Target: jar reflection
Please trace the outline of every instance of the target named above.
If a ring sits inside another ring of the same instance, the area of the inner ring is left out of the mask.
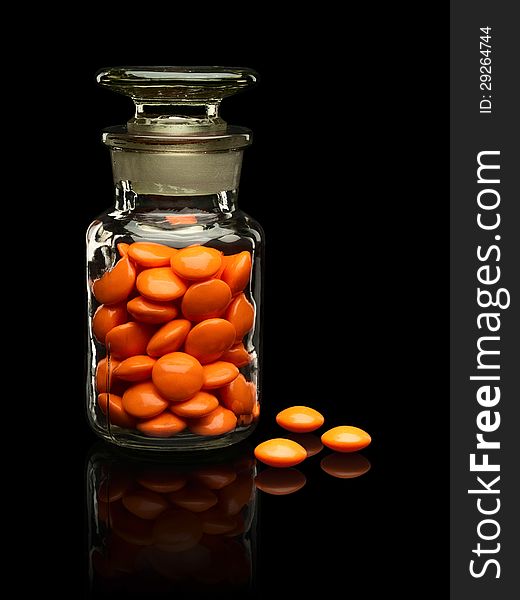
[[[91,453],[87,469],[87,488],[90,597],[94,598],[109,594],[128,594],[144,598],[183,593],[195,595],[216,594],[244,594],[252,589],[253,560],[257,504],[254,484],[255,464],[251,448],[240,446],[214,457],[205,455],[198,460],[190,457],[189,462],[176,461],[125,454],[102,444],[96,446]]]

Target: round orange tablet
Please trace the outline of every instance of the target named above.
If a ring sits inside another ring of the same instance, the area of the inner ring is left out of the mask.
[[[227,256],[226,259],[227,264],[220,278],[229,285],[233,295],[234,295],[242,291],[246,286],[249,281],[252,266],[251,255],[248,251],[244,251],[235,255]]]
[[[206,319],[218,317],[222,315],[231,301],[231,291],[228,285],[224,282],[218,279],[212,279],[199,283],[192,284],[186,292],[182,300],[182,311],[185,317],[192,321],[199,322]]]
[[[193,327],[186,338],[185,347],[186,352],[197,358],[201,363],[206,364],[218,360],[224,352],[232,346],[235,340],[236,332],[235,328],[231,323],[226,320],[218,318],[213,318],[202,321]]]
[[[123,360],[115,370],[114,368],[114,374],[120,379],[133,382],[143,381],[151,378],[152,370],[156,360],[146,355],[136,355]]]
[[[235,429],[237,420],[235,414],[231,411],[219,405],[215,410],[201,418],[192,420],[189,425],[192,432],[199,435],[210,436],[215,436],[225,434]]]
[[[304,447],[307,452],[307,457],[313,456],[319,453],[323,449],[323,445],[320,440],[319,436],[309,433],[290,433],[287,437],[292,440]]]
[[[135,490],[125,495],[122,500],[122,504],[129,512],[142,519],[149,520],[154,520],[167,509],[170,507],[169,502],[160,494],[147,490]]]
[[[282,427],[292,432],[303,433],[314,431],[323,425],[324,421],[323,415],[314,409],[304,406],[294,406],[285,409],[278,413],[276,417],[276,422]]]
[[[185,292],[187,288],[186,284],[174,273],[170,267],[147,268],[138,275],[136,285],[139,292],[148,299],[156,301],[171,301],[181,297]]]
[[[226,311],[225,318],[234,325],[236,332],[236,340],[237,342],[241,341],[245,334],[249,332],[253,328],[255,315],[255,310],[252,304],[247,299],[243,293],[241,293],[233,300]]]
[[[181,432],[187,427],[187,423],[178,416],[166,411],[159,415],[144,421],[139,422],[136,427],[140,431],[146,435],[153,437],[171,437]]]
[[[333,450],[339,452],[354,452],[366,447],[371,443],[371,436],[363,430],[359,428],[351,426],[339,426],[331,429],[326,432],[321,436],[321,440],[324,445]]]
[[[147,346],[147,352],[150,356],[159,357],[171,352],[175,352],[181,348],[191,327],[190,321],[183,319],[176,319],[162,326],[153,336],[150,340]]]
[[[165,323],[175,318],[178,314],[178,308],[171,303],[159,302],[150,300],[141,296],[139,296],[129,301],[127,305],[127,309],[134,319],[137,321],[149,324],[160,324]]]
[[[255,387],[249,382],[245,378],[243,374],[239,374],[232,382],[222,387],[220,393],[222,404],[227,408],[237,415],[247,414],[252,414],[256,399]]]
[[[255,457],[260,461],[272,467],[292,467],[302,462],[307,456],[307,452],[302,446],[291,440],[282,438],[275,438],[266,441],[258,445],[254,451]]]
[[[255,479],[255,486],[263,492],[274,495],[287,495],[295,492],[303,488],[306,483],[306,478],[299,470],[292,468],[285,468],[277,469],[269,468],[262,471]]]
[[[323,458],[320,464],[323,471],[332,476],[337,478],[346,479],[358,477],[364,474],[370,470],[371,466],[370,462],[362,455],[355,453],[351,454],[339,453],[333,453]]]
[[[221,254],[218,250],[206,246],[194,245],[182,249],[175,253],[171,259],[171,266],[175,273],[181,277],[190,280],[200,280],[209,278],[219,270],[222,261]]]
[[[101,304],[114,304],[126,300],[133,288],[136,280],[136,268],[126,255],[118,261],[113,268],[104,273],[102,277],[94,282],[92,288],[95,297]]]
[[[198,418],[210,413],[218,407],[219,405],[218,399],[213,395],[202,391],[198,392],[191,398],[182,402],[178,402],[174,403],[170,406],[170,410],[177,415],[184,418]]]
[[[92,325],[93,333],[100,342],[105,343],[106,334],[114,327],[126,323],[128,320],[128,316],[126,308],[126,303],[118,303],[120,304],[106,305],[100,305],[93,316]]]
[[[113,386],[115,382],[114,379],[114,369],[121,363],[116,359],[111,358],[110,363],[110,373],[108,377],[107,369],[108,363],[107,358],[99,360],[96,370],[96,388],[99,393],[102,393],[110,391],[114,391]]]
[[[122,242],[121,242],[117,244],[117,249],[120,256],[120,257],[124,257],[127,256],[128,252],[128,247],[129,249],[130,244]]]
[[[205,467],[200,467],[192,473],[192,477],[201,484],[210,489],[221,489],[236,480],[237,474],[234,469],[227,465],[212,465]]]
[[[152,335],[153,330],[147,325],[135,322],[129,322],[124,324],[116,326],[109,331],[105,338],[107,349],[111,355],[123,360],[131,356],[145,354],[147,345]]]
[[[210,490],[201,486],[197,486],[190,484],[180,490],[172,493],[168,497],[171,502],[175,505],[193,512],[203,512],[216,505],[218,501],[217,496]]]
[[[221,359],[224,361],[229,362],[233,364],[238,367],[245,366],[251,362],[252,358],[245,348],[243,342],[241,342],[233,346],[222,355]]]
[[[214,389],[219,388],[231,382],[238,377],[239,373],[238,369],[234,364],[223,361],[215,361],[217,362],[210,363],[203,366],[203,389]]]
[[[174,352],[165,355],[158,359],[154,366],[152,373],[152,378],[154,383],[161,394],[170,401],[178,402],[189,399],[201,389],[203,381],[203,370],[201,365],[197,359],[183,352]]]
[[[122,400],[123,408],[130,414],[136,417],[145,419],[153,417],[164,411],[168,407],[168,402],[159,393],[156,387],[150,382],[143,382],[135,385],[127,389],[124,394]]]
[[[170,266],[170,262],[171,258],[178,250],[162,244],[146,242],[135,242],[128,247],[128,255],[137,263],[145,268],[156,267]]]
[[[98,396],[98,403],[103,414],[107,415],[107,419],[110,424],[124,428],[128,428],[132,429],[135,428],[135,419],[125,411],[122,405],[122,398],[119,396],[112,393],[100,393]]]

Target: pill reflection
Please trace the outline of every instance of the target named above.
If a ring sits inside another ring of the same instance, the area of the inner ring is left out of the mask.
[[[274,495],[286,495],[294,493],[303,488],[306,483],[306,477],[298,469],[292,468],[267,468],[258,475],[255,480],[255,486],[263,492]]]
[[[319,453],[323,449],[323,445],[320,439],[316,434],[308,433],[291,433],[287,435],[287,438],[292,440],[304,447],[307,453],[307,458],[311,457]]]
[[[128,593],[133,597],[171,597],[176,594],[196,593],[205,595],[247,593],[252,585],[255,513],[257,509],[254,481],[255,467],[251,448],[234,450],[217,463],[205,458],[199,462],[179,463],[148,462],[133,455],[124,457],[103,444],[97,446],[91,454],[87,472],[87,487],[89,507],[89,567],[91,592],[94,598],[98,594]]]
[[[322,458],[320,465],[323,471],[332,476],[337,478],[344,479],[355,478],[365,474],[370,470],[371,464],[367,458],[360,454],[356,453],[352,454],[333,453]]]

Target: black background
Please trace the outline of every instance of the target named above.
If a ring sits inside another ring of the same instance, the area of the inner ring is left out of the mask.
[[[252,128],[255,142],[245,153],[239,203],[265,227],[267,256],[264,304],[263,421],[252,443],[278,432],[272,425],[277,410],[293,404],[308,404],[324,412],[330,425],[357,424],[372,435],[373,443],[364,453],[373,464],[370,472],[358,480],[338,481],[320,472],[318,456],[302,465],[309,481],[303,490],[288,497],[262,497],[256,584],[260,597],[277,597],[276,591],[305,595],[311,587],[359,592],[372,599],[381,583],[400,597],[418,597],[425,589],[445,598],[448,581],[448,421],[447,368],[447,55],[448,14],[435,3],[428,10],[366,8],[366,14],[301,14],[285,20],[274,13],[255,23],[245,14],[229,18],[165,14],[83,23],[80,17],[50,35],[42,49],[53,73],[41,69],[40,108],[48,117],[37,168],[43,178],[39,214],[46,221],[50,252],[39,258],[39,286],[60,290],[60,302],[45,292],[39,306],[50,332],[42,334],[42,347],[50,360],[52,375],[60,434],[50,439],[46,472],[55,497],[60,498],[56,517],[43,519],[51,528],[42,547],[58,547],[61,576],[53,575],[48,585],[80,598],[86,586],[86,542],[84,538],[84,458],[95,440],[86,423],[84,411],[84,231],[92,219],[113,202],[109,155],[99,139],[102,128],[127,121],[131,114],[131,101],[96,87],[94,74],[102,66],[126,64],[211,64],[251,66],[261,74],[259,87],[224,102],[223,115],[228,122]],[[144,27],[147,17],[159,25]],[[56,567],[52,558],[47,573]]]

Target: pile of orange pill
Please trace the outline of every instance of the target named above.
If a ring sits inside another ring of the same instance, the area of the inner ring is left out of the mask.
[[[184,431],[203,436],[218,436],[250,424],[258,417],[259,409],[255,383],[239,370],[251,364],[253,358],[244,345],[244,339],[252,331],[255,321],[255,308],[248,295],[252,264],[251,254],[247,250],[227,256],[215,248],[198,245],[177,249],[159,243],[136,242],[117,244],[120,258],[112,268],[92,283],[92,292],[99,305],[92,319],[93,335],[106,349],[106,356],[97,363],[96,384],[99,407],[113,426],[137,430],[143,435],[155,437],[170,437]]]

